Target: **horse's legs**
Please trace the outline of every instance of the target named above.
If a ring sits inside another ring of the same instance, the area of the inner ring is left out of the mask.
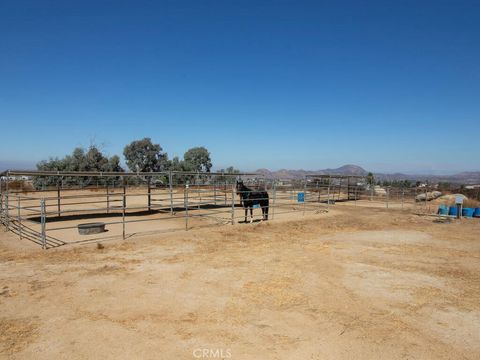
[[[248,209],[247,207],[244,207],[245,213],[245,223],[247,223],[247,219]]]
[[[250,223],[253,223],[253,207],[254,206],[250,207]]]
[[[268,220],[268,202],[263,202],[261,203],[262,215],[262,220]]]

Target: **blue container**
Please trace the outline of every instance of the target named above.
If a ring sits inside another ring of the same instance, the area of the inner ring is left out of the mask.
[[[448,215],[448,207],[445,205],[440,205],[438,209],[438,214],[441,215]]]
[[[451,206],[450,205],[448,214],[453,216],[457,216],[457,207],[455,206]]]
[[[480,217],[480,208],[475,208],[473,216],[476,217]]]
[[[297,202],[299,203],[303,203],[305,200],[305,194],[303,192],[299,192],[297,195]]]
[[[462,216],[465,217],[473,217],[474,211],[474,209],[472,208],[463,208],[462,211]]]

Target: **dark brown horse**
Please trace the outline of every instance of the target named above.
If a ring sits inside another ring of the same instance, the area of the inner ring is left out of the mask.
[[[259,191],[251,189],[244,185],[242,181],[237,181],[236,186],[236,190],[241,199],[241,203],[245,211],[245,222],[247,222],[247,217],[248,209],[250,209],[250,222],[253,222],[253,210],[254,206],[260,206],[262,211],[262,220],[268,220],[269,200],[269,196],[267,191]]]

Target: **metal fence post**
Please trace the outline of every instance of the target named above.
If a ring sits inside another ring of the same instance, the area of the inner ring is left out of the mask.
[[[1,187],[2,185],[0,180],[0,223],[3,224],[4,213],[3,202],[3,192],[1,192]]]
[[[60,217],[61,215],[61,194],[60,183],[61,182],[57,181],[57,216]]]
[[[327,191],[327,209],[329,209],[330,203],[330,179],[329,179]]]
[[[188,204],[188,192],[189,186],[187,183],[185,186],[184,193],[184,197],[185,215],[185,229],[187,232],[188,228],[188,219],[189,215],[188,210],[189,205]]]
[[[22,232],[21,215],[21,199],[19,195],[18,199],[17,210],[17,217],[19,233],[20,240],[22,240]]]
[[[427,186],[425,186],[425,213],[427,210],[427,203],[428,191]]]
[[[305,179],[303,192],[304,196],[303,207],[303,211],[302,216],[306,215],[305,214],[305,209],[307,198],[307,183]]]
[[[110,206],[109,191],[108,179],[107,178],[106,191],[106,200],[107,210],[107,214],[108,214],[110,209],[109,208]]]
[[[6,231],[9,231],[9,224],[10,220],[9,215],[9,185],[10,175],[8,171],[5,185],[5,201],[6,219]]]
[[[41,238],[42,248],[45,249],[46,249],[47,246],[46,241],[46,211],[45,200],[46,199],[42,198],[40,203],[41,211]]]
[[[173,215],[173,195],[172,182],[173,178],[171,170],[169,173],[169,183],[170,201],[170,214]]]
[[[403,211],[404,208],[404,195],[405,191],[403,187],[402,189],[402,200],[401,205]]]
[[[345,200],[349,201],[350,199],[350,177],[347,177],[347,199]]]
[[[147,195],[148,211],[151,211],[151,178],[152,177],[148,176],[147,185]]]
[[[9,220],[10,222],[9,215],[9,196],[8,191],[5,196],[5,200],[6,214],[6,231],[9,231]]]
[[[416,211],[417,207],[417,187],[415,186],[414,200],[413,205],[414,210]]]
[[[126,189],[125,178],[123,178],[123,190],[122,201],[123,199],[122,205],[123,203],[122,210],[122,236],[123,240],[125,240],[126,234],[125,217],[126,215]]]
[[[217,205],[217,192],[216,183],[214,180],[214,205]]]
[[[225,178],[224,191],[224,204],[226,207],[227,203],[227,181]]]
[[[5,228],[5,232],[6,230],[6,215],[5,211],[6,205],[6,195],[3,193],[1,193],[1,207],[0,220],[2,224]]]
[[[0,216],[1,218],[0,220],[3,226],[4,225],[5,227],[5,232],[6,230],[6,216],[5,209],[6,205],[5,202],[6,198],[5,194],[2,193],[1,196],[1,212]]]
[[[274,180],[273,185],[273,197],[272,212],[271,219],[273,220],[275,212],[276,193],[276,183]]]
[[[199,183],[199,180],[197,180],[197,196],[198,206],[198,210],[202,209],[201,208],[201,204],[202,200],[201,191]]]
[[[235,185],[232,185],[232,194],[231,211],[231,225],[234,225],[235,207]]]

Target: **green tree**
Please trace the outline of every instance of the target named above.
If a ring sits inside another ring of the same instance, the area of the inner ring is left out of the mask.
[[[184,155],[184,162],[186,170],[190,171],[205,172],[210,172],[212,165],[210,154],[205,147],[195,147],[188,150]]]
[[[185,171],[185,164],[183,160],[182,160],[178,158],[180,157],[176,156],[169,162],[169,170],[177,172],[181,171]],[[176,186],[180,184],[185,184],[189,178],[188,176],[179,174],[173,174],[172,181],[173,181],[173,185]]]
[[[375,185],[375,180],[374,176],[372,172],[369,172],[367,175],[367,184],[371,186]]]
[[[74,149],[71,155],[68,155],[63,158],[51,158],[47,160],[40,161],[37,165],[37,169],[41,171],[61,171],[84,172],[122,172],[125,170],[121,167],[119,157],[115,155],[109,158],[107,155],[103,154],[99,148],[95,145],[91,145],[88,150],[78,147]],[[114,181],[114,178],[95,178],[87,176],[79,177],[66,177],[62,179],[57,176],[47,176],[43,177],[35,177],[34,181],[34,185],[37,189],[49,186],[56,186],[61,179],[64,184],[87,186],[95,180],[100,184],[104,184],[109,180]]]
[[[99,149],[92,145],[85,154],[83,171],[109,171],[109,159],[105,156],[102,153]]]
[[[438,189],[441,190],[450,190],[451,186],[452,185],[448,182],[439,182],[438,185]]]
[[[169,166],[167,153],[163,152],[160,144],[153,144],[150,138],[145,138],[143,139],[133,141],[125,147],[123,153],[125,157],[127,166],[131,171],[150,172],[166,171]]]
[[[185,169],[185,165],[183,160],[180,160],[178,156],[176,156],[170,161],[169,166],[169,170],[174,171],[184,171]]]
[[[226,169],[226,173],[231,174],[236,174],[240,173],[240,171],[236,169],[232,166],[231,166]]]
[[[234,183],[236,179],[235,178],[234,176],[227,176],[219,175],[217,178],[217,182],[222,183],[222,182],[225,183],[225,182],[229,184],[232,183]],[[231,166],[224,169],[220,169],[218,172],[226,174],[238,174],[241,172],[232,166]]]
[[[115,172],[123,172],[124,170],[120,164],[120,157],[116,155],[114,155],[108,159],[108,171]]]

